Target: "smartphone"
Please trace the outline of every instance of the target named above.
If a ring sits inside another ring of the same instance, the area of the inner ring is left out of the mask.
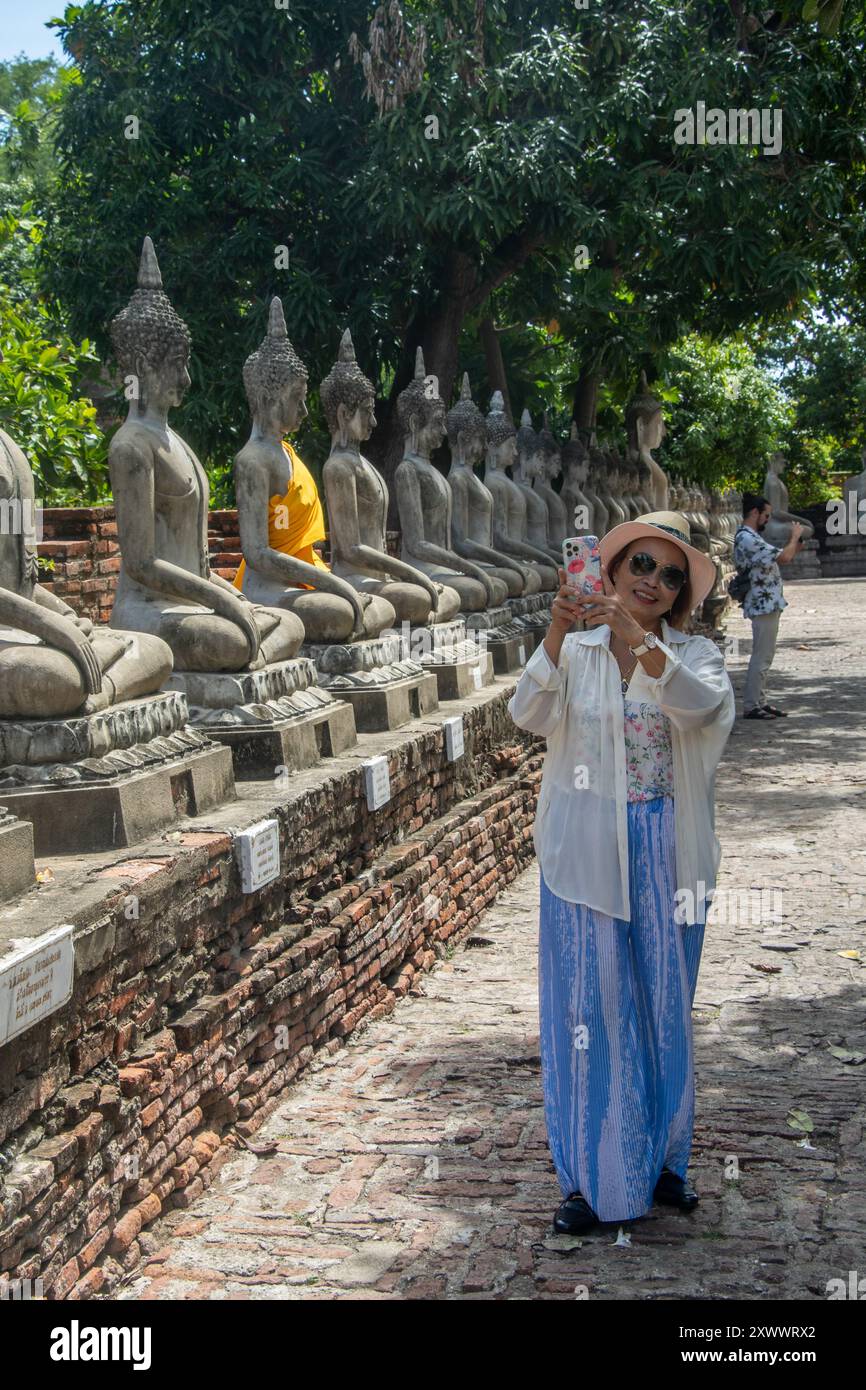
[[[601,566],[598,537],[590,535],[568,538],[562,542],[563,564],[566,574],[566,584],[580,595],[603,593],[604,589],[601,573]]]

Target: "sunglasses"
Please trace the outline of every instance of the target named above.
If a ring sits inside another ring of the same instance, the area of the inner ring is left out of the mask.
[[[646,552],[638,552],[629,557],[629,568],[631,573],[636,576],[647,576],[653,574],[659,568],[661,583],[668,589],[675,592],[679,591],[686,582],[688,577],[687,573],[673,564],[659,565],[652,555]]]

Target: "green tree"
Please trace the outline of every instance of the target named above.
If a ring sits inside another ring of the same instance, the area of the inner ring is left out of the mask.
[[[44,503],[66,505],[97,500],[107,495],[106,441],[96,422],[96,409],[82,390],[82,377],[98,368],[98,357],[90,341],[76,342],[66,332],[57,307],[39,298],[34,289],[32,258],[43,228],[34,215],[20,220],[10,213],[0,216],[0,267],[16,267],[15,284],[6,283],[0,270],[0,424],[27,453],[36,479],[38,494]]]
[[[744,16],[741,7],[700,0],[612,0],[584,11],[564,0],[293,0],[290,11],[227,0],[196,8],[180,0],[142,0],[133,8],[90,1],[68,7],[60,30],[81,76],[63,100],[58,137],[64,179],[45,242],[47,283],[70,306],[74,326],[107,352],[106,322],[130,294],[142,234],[153,234],[169,292],[194,333],[193,387],[179,422],[211,462],[227,464],[248,429],[239,367],[262,333],[270,294],[284,295],[293,339],[317,382],[333,360],[341,329],[350,323],[362,363],[385,397],[374,452],[389,470],[400,448],[394,401],[408,377],[418,342],[447,399],[462,362],[484,333],[485,384],[474,383],[479,397],[505,373],[498,327],[523,324],[536,331],[556,317],[573,361],[571,387],[591,418],[599,378],[633,379],[639,365],[654,370],[667,348],[690,330],[715,334],[790,316],[809,296],[862,294],[850,260],[863,241],[862,144],[865,129],[863,15],[846,12],[837,39],[797,13]],[[723,107],[784,108],[784,150],[770,157],[750,146],[693,147],[673,143],[674,113],[699,101]],[[589,268],[575,269],[575,249],[588,247]],[[279,263],[279,246],[289,247],[287,270]]]
[[[691,334],[673,348],[668,361],[666,398],[668,433],[659,456],[665,467],[687,479],[716,487],[733,486],[739,489],[759,490],[763,484],[770,455],[785,445],[793,416],[792,405],[778,382],[757,362],[753,351],[745,340],[732,338],[716,342]]]
[[[804,500],[825,500],[831,470],[843,478],[862,470],[861,456],[866,445],[866,328],[843,320],[828,322],[813,318],[797,322],[787,334],[775,341],[764,342],[760,353],[779,375],[780,382],[793,403],[794,416],[786,445],[791,461],[791,479],[802,477],[813,494]]]

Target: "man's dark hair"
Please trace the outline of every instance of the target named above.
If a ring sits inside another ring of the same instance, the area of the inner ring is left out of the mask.
[[[742,513],[744,518],[750,514],[753,510],[763,511],[769,504],[768,500],[760,494],[755,494],[745,491],[742,495]]]

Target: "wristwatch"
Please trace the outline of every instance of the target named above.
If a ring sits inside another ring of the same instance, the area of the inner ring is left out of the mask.
[[[651,632],[646,632],[643,638],[643,642],[639,645],[635,647],[629,647],[630,652],[635,656],[639,657],[657,646],[659,640],[655,634]]]

